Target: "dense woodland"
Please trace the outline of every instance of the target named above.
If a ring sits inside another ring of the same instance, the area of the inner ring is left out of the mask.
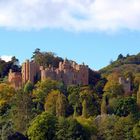
[[[78,85],[74,86],[65,86],[62,82],[49,79],[43,81],[39,81],[33,85],[31,82],[27,82],[21,89],[17,90],[13,89],[7,81],[8,72],[10,68],[14,71],[21,71],[21,66],[20,66],[17,58],[13,57],[11,61],[7,62],[0,60],[0,139],[3,140],[140,140],[140,69],[140,53],[136,55],[130,55],[124,56],[120,54],[115,62],[111,61],[109,65],[98,72],[91,73],[89,78],[91,79],[89,85],[85,86]],[[33,53],[32,59],[41,65],[47,67],[51,65],[58,68],[58,63],[63,60],[62,58],[57,56],[51,52],[41,52],[40,49],[36,49]],[[123,86],[119,84],[118,79],[121,76],[126,78],[130,78],[132,93],[128,95],[124,94]]]

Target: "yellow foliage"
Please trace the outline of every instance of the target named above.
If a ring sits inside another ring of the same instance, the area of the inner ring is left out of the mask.
[[[10,101],[12,96],[16,93],[15,92],[14,88],[8,85],[9,84],[1,83],[0,86],[0,107],[4,105]]]

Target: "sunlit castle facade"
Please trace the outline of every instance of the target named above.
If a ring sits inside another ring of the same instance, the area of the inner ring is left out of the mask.
[[[89,81],[89,70],[88,66],[83,64],[81,65],[79,65],[75,62],[69,61],[66,59],[65,58],[64,62],[59,62],[59,66],[58,68],[54,68],[51,66],[44,68],[43,66],[39,66],[38,64],[33,61],[26,60],[22,65],[22,69],[21,73],[17,72],[13,72],[10,70],[8,78],[9,83],[11,83],[11,84],[14,88],[18,88],[25,84],[28,80],[29,81],[33,83],[34,83],[38,80],[45,80],[46,78],[50,78],[53,80],[61,81],[62,82],[66,85],[88,85]]]
[[[64,62],[60,62],[58,68],[54,68],[50,66],[51,67],[45,68],[41,66],[40,68],[41,72],[41,80],[43,80],[49,77],[50,78],[54,80],[61,81],[66,85],[88,85],[89,81],[89,70],[88,66],[83,64],[84,65],[78,65],[77,63],[73,62],[71,62],[65,59]]]

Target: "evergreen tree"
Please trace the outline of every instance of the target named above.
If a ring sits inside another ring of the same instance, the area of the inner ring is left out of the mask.
[[[84,98],[84,101],[82,103],[82,116],[86,118],[89,116],[87,108],[87,102]]]
[[[58,96],[56,103],[56,115],[59,116],[65,116],[66,115],[67,101],[67,100],[64,94],[60,93]]]

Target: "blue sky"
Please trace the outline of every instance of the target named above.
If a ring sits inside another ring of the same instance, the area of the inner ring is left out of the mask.
[[[129,2],[125,0],[123,2],[119,0],[116,4],[114,0],[106,0],[106,4],[103,0],[84,0],[86,1],[80,0],[75,1],[73,0],[50,0],[48,3],[48,0],[33,0],[29,1],[25,0],[10,0],[5,1],[0,1],[0,56],[16,56],[22,62],[26,59],[31,58],[33,52],[35,48],[39,48],[43,51],[50,51],[54,52],[59,56],[77,61],[79,63],[85,62],[87,64],[93,69],[97,70],[109,64],[110,60],[115,60],[120,53],[124,55],[128,54],[136,54],[140,52],[140,9],[140,2],[137,0],[129,0]],[[48,13],[50,14],[43,14]]]

